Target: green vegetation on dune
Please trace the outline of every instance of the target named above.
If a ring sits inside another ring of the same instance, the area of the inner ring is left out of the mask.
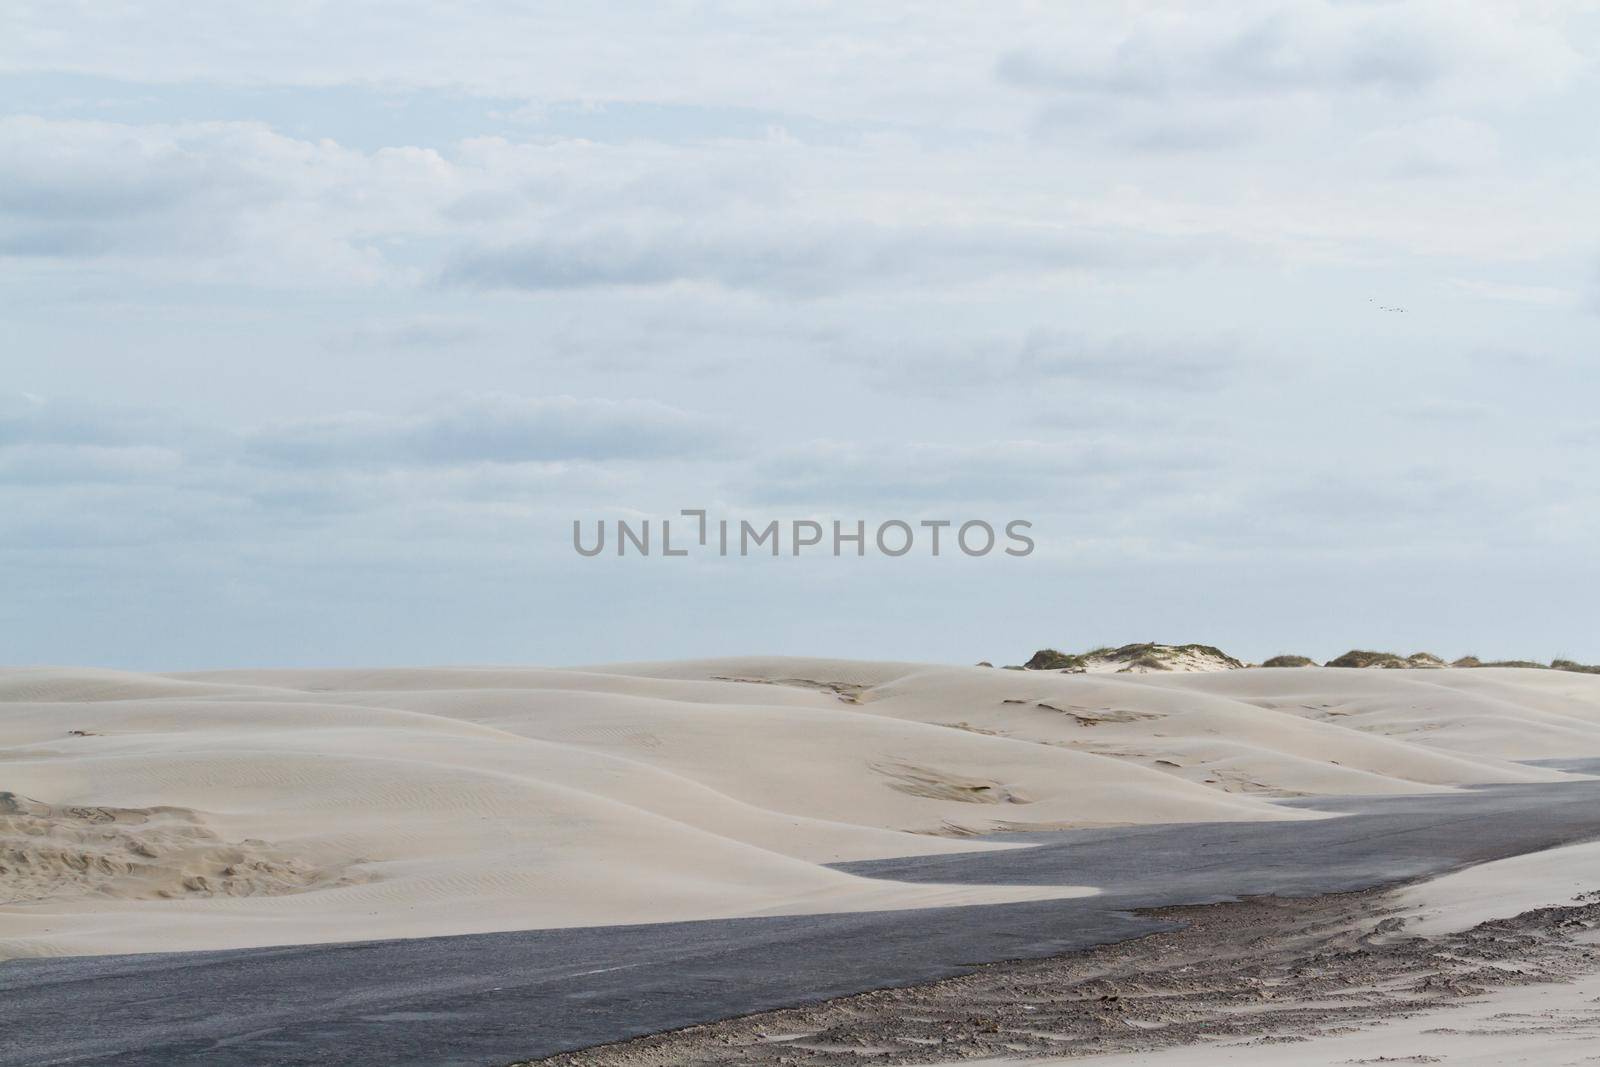
[[[1451,666],[1461,668],[1489,668],[1493,667],[1549,670],[1593,674],[1600,674],[1600,665],[1589,665],[1562,658],[1555,658],[1548,664],[1525,660],[1505,660],[1483,661],[1475,656],[1466,656],[1453,662]]]
[[[1110,669],[1123,672],[1237,668],[1250,666],[1213,646],[1200,644],[1170,645],[1148,642],[1112,647],[1098,647],[1082,653],[1066,653],[1053,648],[1039,649],[1021,669],[1075,673]],[[1382,651],[1354,649],[1324,664],[1332,668],[1421,669],[1502,667],[1600,674],[1600,667],[1557,657],[1547,664],[1528,660],[1483,660],[1470,654],[1449,662],[1429,652],[1415,652],[1409,655]],[[1315,660],[1304,655],[1284,654],[1270,657],[1258,666],[1269,668],[1299,668],[1319,666]]]
[[[1364,669],[1371,668],[1406,668],[1412,665],[1406,658],[1394,653],[1368,650],[1352,650],[1326,663],[1327,667]]]
[[[1221,667],[1240,668],[1246,665],[1213,646],[1198,644],[1169,645],[1147,642],[1130,644],[1118,647],[1101,647],[1082,653],[1070,654],[1051,648],[1040,649],[1025,663],[1026,669],[1082,672],[1096,666],[1119,665],[1121,670],[1170,670],[1177,663],[1187,658],[1213,662]]]
[[[1087,657],[1094,653],[1082,654],[1067,654],[1051,648],[1038,650],[1023,666],[1030,670],[1056,670],[1081,668]]]
[[[1300,655],[1277,655],[1266,660],[1259,666],[1271,668],[1295,668],[1311,667],[1319,665],[1312,658]]]
[[[1325,666],[1340,668],[1376,668],[1397,669],[1420,668],[1441,668],[1448,665],[1442,658],[1427,652],[1417,652],[1407,656],[1401,656],[1395,653],[1364,650],[1353,650],[1328,662]]]

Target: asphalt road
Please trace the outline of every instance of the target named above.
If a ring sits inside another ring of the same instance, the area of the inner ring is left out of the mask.
[[[916,984],[954,975],[977,963],[1057,954],[1159,930],[1163,924],[1128,914],[1129,909],[1213,901],[1254,894],[1306,895],[1371,887],[1600,836],[1600,779],[1548,785],[1487,787],[1453,794],[1296,802],[1349,816],[1315,822],[1204,824],[1029,835],[1033,849],[847,864],[856,873],[915,881],[1098,885],[1105,891],[1097,897],[963,908],[673,923],[215,952],[11,961],[0,965],[0,1065],[116,1064],[120,1067],[262,1064],[495,1065],[671,1028],[882,987]]]

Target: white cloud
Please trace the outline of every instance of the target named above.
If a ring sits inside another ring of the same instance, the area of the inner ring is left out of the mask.
[[[1467,279],[1452,279],[1451,284],[1462,291],[1480,299],[1495,301],[1554,307],[1570,307],[1578,305],[1581,300],[1580,294],[1574,290],[1560,287],[1522,284],[1508,282]]]
[[[248,434],[244,454],[275,463],[304,466],[344,465],[413,466],[627,459],[650,460],[708,454],[727,434],[712,421],[653,401],[588,400],[565,396],[536,398],[501,395],[459,397],[413,413],[394,415],[360,412],[277,423]]]
[[[1500,156],[1500,136],[1486,123],[1454,116],[1436,116],[1380,129],[1363,139],[1360,150],[1393,173],[1404,178],[1437,178],[1483,170],[1494,164]]]
[[[184,423],[147,410],[104,405],[73,398],[53,400],[25,392],[21,393],[0,393],[0,448],[23,446],[107,447],[124,446],[140,447],[166,444],[185,431]]]
[[[375,516],[408,523],[418,516],[452,514],[451,527],[470,542],[473,522],[505,508],[562,508],[608,493],[637,493],[653,481],[647,470],[664,462],[712,458],[728,431],[700,417],[648,400],[620,401],[485,395],[449,398],[404,414],[347,413],[236,430],[172,420],[166,413],[10,400],[0,411],[0,538],[13,545],[146,543],[165,538],[171,544],[234,538],[254,542],[311,524],[328,528],[362,524]]]
[[[741,480],[744,493],[753,499],[795,506],[825,507],[958,507],[1000,503],[1021,510],[1045,510],[1052,514],[1091,512],[1117,499],[1125,504],[1141,495],[1167,495],[1212,465],[1202,455],[1172,443],[1144,444],[1110,434],[1084,438],[1045,440],[1020,439],[973,445],[910,441],[877,443],[816,441],[780,450],[757,463]]]
[[[627,4],[609,11],[493,2],[300,4],[22,2],[0,47],[0,260],[8,386],[35,398],[0,400],[0,539],[39,592],[12,619],[56,619],[62,659],[104,658],[70,643],[76,619],[54,602],[95,603],[102,588],[248,589],[289,619],[293,576],[302,594],[334,576],[352,593],[351,635],[392,619],[384,597],[425,557],[437,600],[473,574],[490,590],[456,617],[492,618],[510,569],[581,589],[549,541],[575,511],[667,513],[714,497],[733,508],[942,509],[966,503],[1054,519],[1049,552],[1076,565],[1080,547],[1111,572],[1175,558],[1222,589],[1250,588],[1264,557],[1317,560],[1300,574],[1307,603],[1354,588],[1361,561],[1385,553],[1583,564],[1575,537],[1594,528],[1596,439],[1586,433],[1600,318],[1581,313],[1597,291],[1600,159],[1581,136],[1596,92],[1597,27],[1579,2],[1261,0],[1121,3]],[[1032,582],[985,605],[1001,616],[1033,596]]]
[[[868,381],[879,389],[959,397],[979,389],[1010,391],[1022,385],[1035,392],[1055,386],[1081,398],[1088,391],[1099,401],[1118,394],[1191,396],[1223,389],[1237,379],[1244,367],[1258,359],[1249,342],[1229,337],[1186,338],[1125,332],[1098,334],[1054,328],[1038,328],[1024,332],[929,343],[907,339],[861,363]]]
[[[1445,91],[1479,97],[1490,92],[1532,93],[1558,85],[1581,69],[1584,59],[1564,35],[1559,18],[1537,19],[1525,6],[1431,2],[1396,4],[1327,3],[1319,0],[1286,3],[1240,3],[1224,9],[1191,4],[1156,5],[1139,20],[1099,20],[1121,23],[1121,29],[1013,51],[1002,57],[997,70],[1004,80],[1027,89],[1140,98],[1263,98],[1306,93],[1376,93],[1389,98]]]
[[[403,178],[391,154],[353,154],[328,143],[314,144],[285,137],[255,123],[241,122],[141,126],[14,116],[0,120],[0,245],[0,253],[60,259],[103,259],[162,262],[178,273],[214,276],[218,260],[234,266],[234,279],[276,279],[292,274],[303,284],[340,276],[370,279],[381,271],[381,260],[358,242],[371,234],[372,212],[358,189],[370,181],[379,191]]]
[[[181,464],[181,454],[170,448],[148,445],[113,447],[89,445],[23,444],[0,447],[0,483],[20,484],[25,483],[53,486],[96,482],[103,483],[145,482],[171,475]]]
[[[599,229],[468,251],[446,268],[446,283],[535,291],[607,286],[649,286],[691,282],[795,296],[980,280],[997,276],[1118,268],[1155,262],[1156,251],[1138,247],[1138,238],[1093,231],[1063,232],[1046,227],[960,227],[931,223],[918,227],[884,227],[868,222],[815,226],[751,219],[746,226],[715,225],[715,229],[680,225],[656,232]],[[1188,259],[1193,253],[1172,242],[1168,255]]]

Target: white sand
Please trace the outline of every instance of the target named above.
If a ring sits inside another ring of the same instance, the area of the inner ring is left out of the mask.
[[[1027,1065],[1083,1065],[1175,1067],[1209,1067],[1214,1064],[1247,1067],[1278,1067],[1282,1064],[1333,1065],[1393,1063],[1441,1063],[1471,1067],[1525,1064],[1536,1067],[1595,1063],[1600,1033],[1600,972],[1570,982],[1504,986],[1454,1005],[1390,1021],[1351,1033],[1319,1036],[1307,1041],[1258,1043],[1235,1040],[1204,1042],[1163,1050],[1088,1057],[970,1061],[973,1067],[1023,1067]],[[1600,843],[1584,843],[1482,864],[1399,891],[1392,899],[1405,923],[1392,937],[1440,936],[1545,907],[1569,906],[1579,899],[1592,900],[1600,882]],[[1593,932],[1578,935],[1595,941]]]
[[[551,670],[515,668],[247,671],[162,676],[79,669],[0,670],[0,787],[22,799],[0,806],[0,955],[117,952],[394,937],[509,929],[1017,900],[1093,891],[1091,887],[953,887],[904,885],[850,876],[821,866],[832,861],[1002,847],[966,836],[998,829],[1322,817],[1272,804],[1270,794],[1441,791],[1470,783],[1559,779],[1557,772],[1512,765],[1506,755],[1600,753],[1600,678],[1522,671],[1369,672],[1303,669],[1183,675],[1092,675],[771,658]]]
[[[1469,868],[1399,891],[1394,899],[1408,919],[1396,936],[1432,936],[1467,929],[1490,920],[1508,918],[1539,908],[1569,906],[1580,900],[1589,901],[1600,887],[1600,842],[1591,842],[1527,854]]]
[[[1165,1050],[1101,1056],[964,1061],[964,1067],[1284,1067],[1347,1067],[1370,1064],[1442,1064],[1451,1067],[1571,1067],[1594,1064],[1600,1035],[1600,977],[1600,973],[1565,984],[1544,984],[1498,989],[1494,994],[1349,1033],[1293,1043],[1204,1042]]]

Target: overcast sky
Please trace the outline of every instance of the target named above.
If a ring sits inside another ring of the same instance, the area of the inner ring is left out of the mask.
[[[759,652],[1017,663],[1037,647],[1149,640],[1215,642],[1244,657],[1364,647],[1600,661],[1600,122],[1600,15],[1594,2],[984,3],[106,3],[12,0],[0,26],[0,661],[163,668],[292,663],[588,662]],[[570,548],[572,519],[664,517],[698,506],[732,518],[1031,520],[1038,549],[1028,558],[581,559]]]

